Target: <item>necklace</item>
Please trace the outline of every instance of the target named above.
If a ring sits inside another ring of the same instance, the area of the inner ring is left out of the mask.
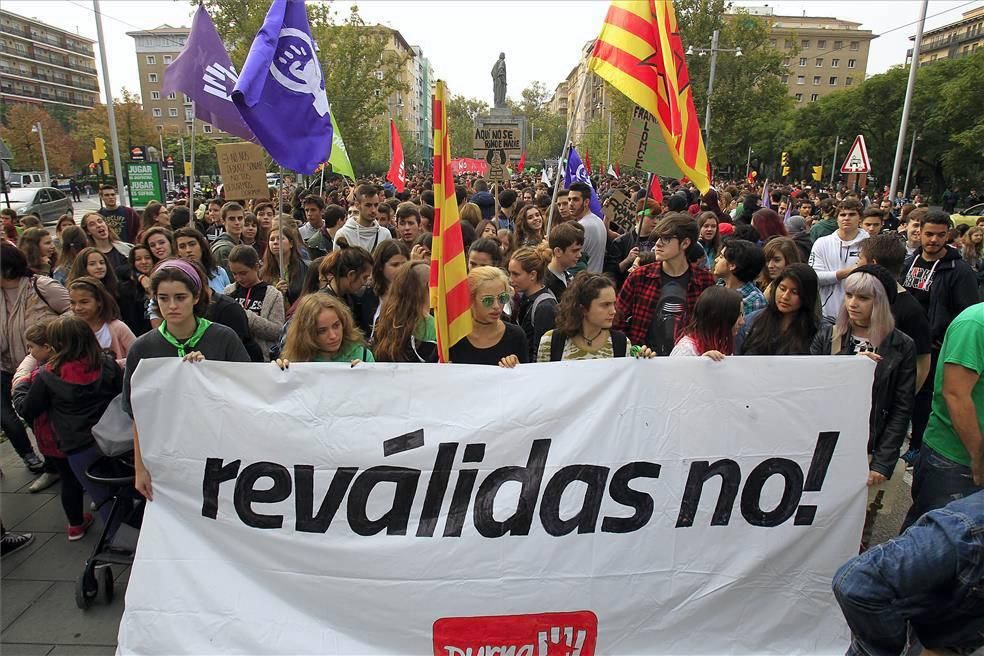
[[[606,329],[601,329],[594,337],[590,338],[583,334],[582,333],[582,337],[588,346],[593,346],[593,341],[597,339],[601,334],[605,332]]]

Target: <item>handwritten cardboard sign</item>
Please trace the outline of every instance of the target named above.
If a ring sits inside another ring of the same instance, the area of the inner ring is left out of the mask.
[[[635,106],[633,112],[620,162],[622,166],[653,173],[666,177],[681,178],[683,174],[673,160],[658,121],[655,117],[639,106]]]
[[[604,203],[604,209],[606,216],[610,223],[619,226],[623,232],[627,232],[631,230],[635,224],[636,220],[636,203],[622,191],[616,189]]]
[[[224,144],[216,144],[216,153],[224,187],[224,198],[231,199],[267,198],[269,194],[263,150],[260,146],[246,142]]]

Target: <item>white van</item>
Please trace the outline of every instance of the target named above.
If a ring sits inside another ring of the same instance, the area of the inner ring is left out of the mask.
[[[14,172],[10,174],[10,183],[11,187],[20,187],[25,188],[46,186],[44,180],[43,172]]]

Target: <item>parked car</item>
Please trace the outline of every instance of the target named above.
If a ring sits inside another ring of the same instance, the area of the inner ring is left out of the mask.
[[[62,214],[73,214],[73,207],[71,198],[61,191],[51,187],[43,187],[39,188],[21,188],[11,189],[9,193],[10,207],[16,211],[19,216],[25,216],[29,214],[38,215],[44,224],[54,224]],[[0,197],[0,205],[5,205],[5,198]]]
[[[30,187],[39,188],[44,186],[44,177],[42,173],[38,172],[11,172],[9,182],[11,187],[21,187],[25,188]]]
[[[955,226],[964,224],[972,227],[976,225],[977,220],[984,216],[984,202],[967,208],[958,213],[951,214],[950,217]]]

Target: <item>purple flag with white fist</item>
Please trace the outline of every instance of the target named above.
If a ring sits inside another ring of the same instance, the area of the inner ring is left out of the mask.
[[[604,217],[602,206],[589,176],[576,149],[572,145],[569,151],[565,172],[564,184],[564,188],[569,188],[573,182],[582,182],[588,185],[591,189],[591,194],[589,205],[591,212],[600,217]]]
[[[330,157],[333,131],[323,76],[309,25],[303,0],[274,0],[252,45],[232,95],[240,113],[259,141],[281,166],[310,175]]]
[[[238,78],[229,56],[206,9],[201,4],[194,17],[186,45],[174,61],[164,72],[162,91],[165,95],[179,90],[195,102],[195,117],[221,130],[248,140],[255,140],[253,133],[241,117],[239,111],[232,101],[231,94]]]

